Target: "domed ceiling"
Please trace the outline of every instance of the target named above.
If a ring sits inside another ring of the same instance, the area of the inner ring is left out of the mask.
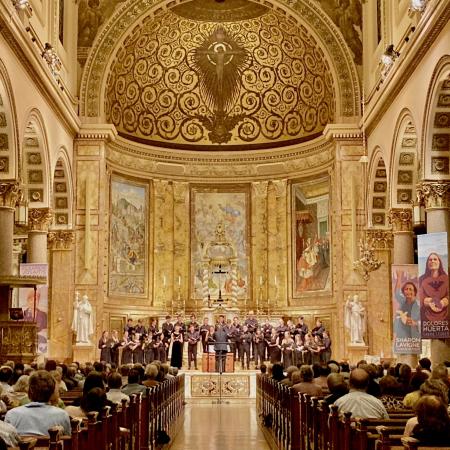
[[[307,30],[279,12],[246,0],[228,0],[219,3],[213,0],[195,0],[175,7],[153,18],[147,18],[129,34],[117,52],[108,77],[105,108],[107,120],[114,124],[121,135],[132,140],[168,147],[213,150],[225,150],[274,147],[308,140],[318,136],[334,116],[334,96],[332,76],[322,50]]]

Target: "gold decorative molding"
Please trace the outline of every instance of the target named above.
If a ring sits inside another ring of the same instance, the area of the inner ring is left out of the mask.
[[[365,241],[361,240],[359,245],[360,251],[360,258],[353,262],[353,268],[361,274],[363,278],[366,282],[370,279],[370,273],[379,269],[383,261],[376,258],[375,253],[375,247],[372,241]]]
[[[372,230],[366,230],[365,234],[366,238],[366,241],[371,242],[374,249],[377,250],[382,250],[389,249],[393,248],[393,235],[392,231],[388,230],[370,229]]]
[[[445,209],[449,208],[450,202],[450,182],[430,181],[424,181],[417,184],[417,196],[420,203],[425,205],[425,209],[432,209],[436,208]]]
[[[18,200],[21,198],[22,193],[19,182],[15,181],[9,181],[5,182],[0,182],[0,207],[10,208],[14,209]]]
[[[29,210],[28,218],[29,220],[29,231],[38,231],[47,232],[50,224],[51,224],[53,217],[53,211],[49,208],[34,208]]]
[[[400,232],[412,232],[412,209],[396,208],[392,208],[389,212],[389,222],[392,226],[393,233]]]
[[[54,231],[49,232],[47,237],[48,247],[52,250],[71,250],[75,239],[75,232],[71,230],[60,230]]]

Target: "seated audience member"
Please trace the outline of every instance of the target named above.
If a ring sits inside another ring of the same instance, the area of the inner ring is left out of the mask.
[[[441,399],[441,400],[444,405],[448,405],[447,401],[448,397],[448,389],[446,385],[440,380],[432,379],[430,378],[421,385],[420,390],[420,398],[427,395],[435,396]],[[404,436],[411,436],[412,431],[419,421],[416,415],[407,421],[404,432]]]
[[[62,376],[61,372],[57,370],[54,370],[49,373],[54,377],[54,378],[56,382],[56,388],[58,392],[60,395],[67,391],[67,388],[65,384],[65,382],[63,386]]]
[[[18,447],[18,442],[19,444],[20,437],[17,432],[17,431],[12,425],[0,420],[0,441],[4,441],[5,449],[11,447]]]
[[[128,384],[127,384],[121,388],[122,392],[127,395],[142,393],[144,397],[146,393],[146,387],[140,384],[139,372],[135,369],[131,369],[129,372],[128,377]]]
[[[330,393],[324,399],[327,404],[330,405],[336,402],[336,400],[349,392],[349,388],[347,383],[343,375],[339,373],[331,373],[327,378],[327,386]]]
[[[121,403],[122,399],[126,399],[128,403],[130,399],[128,395],[124,394],[121,390],[122,384],[122,376],[116,372],[111,374],[108,378],[108,384],[109,390],[106,395],[108,400],[114,403]]]
[[[272,367],[272,379],[279,382],[283,380],[285,378],[283,366],[279,363],[275,363]]]
[[[80,406],[70,406],[66,407],[65,411],[69,414],[70,417],[77,418],[87,418],[87,413],[92,412],[101,412],[104,406],[107,406],[107,398],[105,392],[102,388],[95,387],[82,397]]]
[[[369,377],[369,383],[366,392],[371,395],[376,397],[380,397],[381,396],[381,392],[379,384],[375,381],[378,376],[378,371],[376,366],[372,364],[362,364],[358,366],[360,367],[359,368],[363,369],[368,373]]]
[[[450,445],[450,417],[448,413],[447,406],[443,403],[441,398],[435,396],[425,395],[420,398],[415,407],[417,418],[417,422],[412,431],[412,436],[420,441],[421,445],[433,446]]]
[[[267,376],[267,365],[263,363],[263,364],[260,365],[260,372],[262,376]]]
[[[286,376],[280,383],[289,387],[292,387],[292,381],[291,376],[292,378],[292,373],[293,373],[299,370],[298,369],[297,366],[288,366],[286,370]]]
[[[349,393],[339,398],[335,403],[338,407],[340,413],[351,412],[353,417],[366,418],[389,418],[386,410],[382,402],[375,397],[367,393],[367,389],[369,384],[369,375],[364,369],[356,368],[350,374],[350,389]]]
[[[8,395],[11,399],[14,404],[15,402],[17,406],[21,406],[30,402],[28,397],[29,381],[29,375],[22,375],[16,382],[13,386],[13,391]]]
[[[340,372],[346,381],[348,381],[350,376],[350,369],[349,364],[345,362],[341,362],[340,365]]]
[[[339,364],[335,361],[334,360],[330,360],[327,364],[330,370],[330,373],[340,373],[340,368]]]
[[[418,368],[425,372],[430,376],[431,376],[431,361],[430,359],[425,357],[426,358],[421,358],[418,363]]]
[[[39,370],[31,375],[29,381],[29,396],[31,403],[9,410],[5,417],[5,421],[15,427],[19,435],[48,435],[48,429],[55,426],[61,426],[64,435],[71,435],[71,429],[69,416],[66,411],[48,404],[52,396],[55,392],[56,383],[53,377],[47,371]]]
[[[158,375],[158,368],[156,365],[152,364],[148,364],[145,369],[145,379],[142,384],[147,387],[154,387],[160,384],[156,379]]]
[[[447,403],[447,404],[450,403],[450,381],[448,375],[447,369],[444,364],[439,364],[433,368],[431,375],[431,379],[441,380],[447,387],[449,390],[449,397]]]
[[[403,396],[411,392],[411,388],[410,384],[412,376],[412,370],[410,366],[406,364],[401,364],[400,368],[399,369],[399,375],[397,379],[397,380],[400,384],[399,395],[403,395]]]
[[[313,372],[310,366],[302,365],[300,368],[300,377],[301,381],[293,385],[292,389],[299,393],[304,393],[309,394],[312,396],[322,396],[322,388],[313,382]]]
[[[73,366],[69,366],[65,370],[63,366],[63,372],[62,379],[64,382],[66,386],[69,391],[76,389],[79,385],[79,382],[75,377],[77,373],[77,369]]]
[[[0,414],[4,414],[7,410],[7,407],[4,401],[2,400],[1,399],[3,396],[3,391],[2,386],[0,386]]]
[[[162,363],[161,366],[161,368],[164,372],[164,376],[163,380],[166,380],[173,377],[174,376],[170,373],[170,367],[169,363]]]
[[[0,367],[0,385],[2,388],[2,394],[4,395],[9,393],[13,390],[11,385],[9,383],[12,377],[13,373],[13,369],[9,366],[4,366]]]
[[[319,376],[315,378],[314,379],[314,383],[321,387],[323,390],[327,390],[328,388],[327,380],[328,376],[331,372],[330,367],[328,366],[321,366],[319,370]]]
[[[14,367],[12,376],[10,381],[11,385],[14,385],[20,377],[21,376],[24,374],[24,364],[20,362],[16,362]]]
[[[406,408],[413,408],[420,397],[420,388],[423,383],[427,380],[429,376],[426,372],[421,370],[417,370],[413,375],[411,379],[410,386],[412,391],[405,396],[403,400],[403,406]]]
[[[389,410],[396,409],[403,409],[403,403],[401,399],[396,397],[400,391],[400,385],[392,375],[387,375],[380,379],[379,385],[381,390],[381,395],[380,399],[385,407],[385,408]]]

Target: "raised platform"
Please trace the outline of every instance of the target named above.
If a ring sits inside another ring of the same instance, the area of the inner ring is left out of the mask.
[[[179,371],[185,374],[185,397],[191,399],[217,399],[221,397],[228,400],[233,399],[256,399],[256,374],[259,372],[255,370],[247,370],[245,371],[237,371],[233,373],[223,373],[221,376],[217,373],[204,373],[200,371]]]

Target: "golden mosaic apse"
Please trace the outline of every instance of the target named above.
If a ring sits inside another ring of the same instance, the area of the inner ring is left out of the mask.
[[[226,1],[227,9],[209,14],[206,7],[210,2],[194,2],[179,6],[154,18],[147,18],[129,34],[117,52],[108,77],[105,109],[107,120],[116,126],[120,134],[132,140],[178,148],[232,149],[273,147],[311,139],[319,135],[327,123],[333,121],[334,109],[333,79],[322,50],[306,28],[265,7],[242,0]]]

